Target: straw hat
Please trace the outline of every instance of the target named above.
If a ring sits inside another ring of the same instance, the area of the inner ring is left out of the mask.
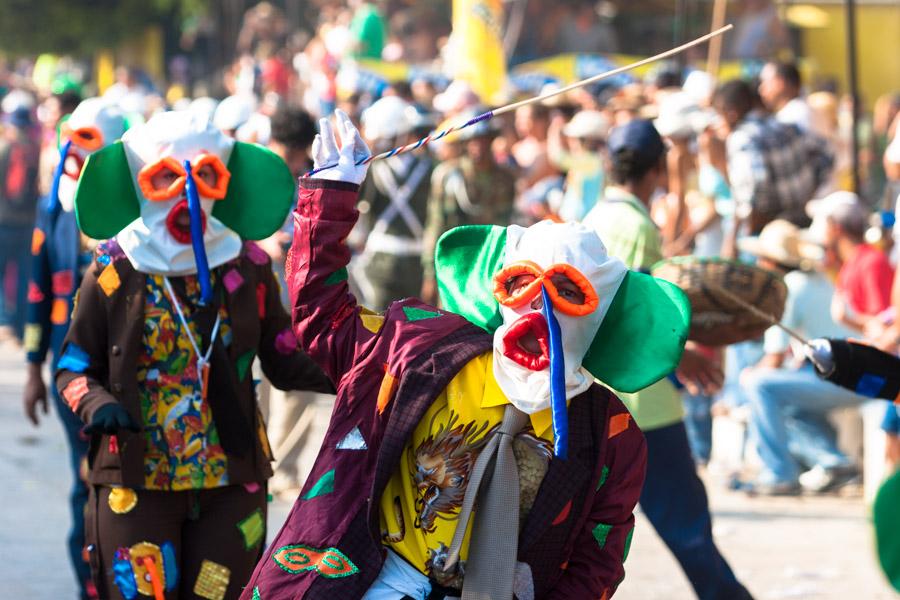
[[[771,222],[764,227],[758,236],[741,239],[737,242],[740,250],[787,266],[808,269],[823,259],[823,250],[818,246],[803,239],[800,229],[788,221],[779,219]]]

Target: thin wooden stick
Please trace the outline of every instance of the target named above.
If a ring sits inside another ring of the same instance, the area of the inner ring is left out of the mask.
[[[722,37],[716,37],[710,41],[707,63],[707,72],[712,78],[713,82],[717,81],[719,69],[722,47]],[[721,28],[724,24],[726,16],[726,4],[727,0],[714,0],[712,16],[711,30],[715,31]]]
[[[706,281],[702,285],[710,288],[756,316],[785,331],[788,335],[804,345],[808,345],[809,341],[794,330],[784,325],[772,315],[765,312],[756,307],[727,290],[716,284]]]

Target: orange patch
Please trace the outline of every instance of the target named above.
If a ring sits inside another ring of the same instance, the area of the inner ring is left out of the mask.
[[[604,589],[604,590],[599,600],[608,600],[608,589]]]
[[[45,241],[46,236],[44,232],[40,228],[35,228],[33,231],[31,246],[32,255],[38,255]]]
[[[60,298],[58,298],[53,301],[50,318],[52,323],[58,325],[64,325],[66,322],[69,315],[67,300]]]
[[[628,428],[631,416],[628,412],[615,415],[610,418],[608,438],[612,438],[623,432]]]
[[[564,571],[568,569],[569,563],[570,562],[566,561],[560,565],[560,569]]]
[[[379,415],[383,414],[385,409],[391,400],[398,386],[398,379],[390,374],[387,363],[384,365],[385,373],[384,377],[382,380],[378,394],[376,407]]]
[[[80,376],[70,381],[62,393],[63,397],[72,411],[76,411],[80,402],[89,391],[87,377],[85,376]]]
[[[553,526],[557,526],[565,521],[569,515],[572,507],[572,500],[569,500],[562,510],[553,521],[552,524]]]

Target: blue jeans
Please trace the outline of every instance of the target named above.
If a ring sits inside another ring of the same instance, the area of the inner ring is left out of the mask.
[[[697,464],[706,464],[710,461],[712,438],[712,421],[711,408],[713,400],[711,396],[703,394],[693,395],[685,392],[681,395],[685,411],[684,423],[693,457]]]
[[[656,531],[678,561],[700,600],[743,600],[751,597],[748,591],[738,582],[731,569],[716,547],[712,536],[711,519],[705,489],[695,470],[684,425],[680,423],[645,432],[648,453],[646,478],[640,499],[641,508]]]
[[[819,379],[811,365],[805,365],[799,369],[778,369],[758,372],[744,389],[751,408],[750,430],[765,468],[759,479],[768,483],[793,483],[797,481],[800,470],[791,450],[802,452],[801,457],[808,467],[819,465],[825,468],[831,468],[850,465],[850,461],[836,446],[834,434],[824,417],[831,409],[847,406],[860,405],[865,399],[831,383]],[[801,447],[790,442],[797,436],[805,440]],[[789,426],[792,418],[795,424]]]
[[[60,397],[55,385],[51,385],[51,395],[58,415],[64,428],[69,450],[68,458],[73,480],[69,496],[72,524],[67,540],[67,545],[70,561],[79,584],[81,598],[88,598],[86,585],[91,579],[90,565],[83,559],[83,549],[85,545],[85,523],[84,514],[88,496],[88,487],[83,479],[82,464],[86,459],[88,451],[88,439],[80,432],[85,425]],[[50,373],[55,372],[55,362]]]

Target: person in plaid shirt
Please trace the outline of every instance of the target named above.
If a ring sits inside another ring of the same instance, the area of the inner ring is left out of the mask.
[[[792,125],[781,123],[759,110],[758,97],[750,85],[743,81],[735,80],[724,84],[715,92],[712,105],[723,119],[727,133],[726,147],[729,177],[736,206],[735,232],[746,222],[749,234],[756,235],[769,222],[776,219],[784,219],[800,227],[806,227],[811,223],[805,211],[806,204],[829,175],[833,162],[833,157],[825,141]]]

